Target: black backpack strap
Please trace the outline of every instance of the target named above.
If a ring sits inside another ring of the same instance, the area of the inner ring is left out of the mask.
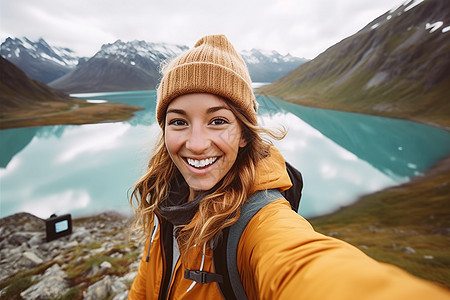
[[[294,211],[298,212],[301,198],[302,194],[303,184],[303,179],[300,171],[297,170],[297,169],[287,162],[285,162],[286,165],[286,169],[292,183],[292,187],[289,189],[281,193],[290,203],[291,207]]]
[[[279,191],[275,189],[272,190],[258,191],[249,198],[249,201],[244,204],[241,210],[241,214],[237,222],[230,227],[228,234],[226,252],[226,257],[230,282],[236,299],[243,300],[248,299],[242,284],[237,265],[237,251],[240,238],[248,223],[257,212],[266,205],[274,201],[283,197]]]

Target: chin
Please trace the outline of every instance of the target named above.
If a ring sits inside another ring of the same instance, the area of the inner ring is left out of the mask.
[[[191,190],[198,191],[206,191],[211,189],[219,182],[217,181],[204,181],[200,182],[197,180],[186,180]]]

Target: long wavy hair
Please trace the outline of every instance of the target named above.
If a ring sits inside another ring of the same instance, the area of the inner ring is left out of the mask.
[[[212,239],[223,229],[230,226],[238,220],[240,213],[240,209],[244,203],[254,191],[257,164],[264,158],[268,156],[271,143],[265,136],[275,139],[282,139],[287,132],[283,129],[273,131],[261,128],[250,123],[242,112],[230,101],[225,100],[241,125],[243,136],[247,143],[245,147],[240,148],[235,163],[221,181],[219,187],[200,201],[198,212],[190,223],[181,228],[178,237],[181,257],[186,257],[190,249],[195,245],[201,245]],[[178,170],[169,155],[164,142],[164,129],[163,129],[148,165],[148,169],[146,173],[135,185],[130,197],[130,204],[134,207],[136,214],[134,229],[145,231],[145,236],[151,235],[154,213],[159,204],[168,198],[171,180],[177,175]]]

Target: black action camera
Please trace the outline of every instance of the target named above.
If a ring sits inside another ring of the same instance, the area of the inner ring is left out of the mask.
[[[61,237],[64,236],[68,235],[72,233],[72,223],[71,216],[70,214],[60,215],[62,216],[57,216],[53,214],[49,217],[51,218],[46,219],[46,241],[48,242]]]

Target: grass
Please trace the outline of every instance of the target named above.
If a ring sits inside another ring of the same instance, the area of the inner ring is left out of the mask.
[[[311,219],[310,221],[316,230],[325,234],[330,235],[348,242],[359,248],[368,255],[379,261],[396,265],[414,275],[450,288],[450,258],[447,253],[450,246],[450,209],[449,205],[450,185],[450,157],[447,157],[425,175],[406,184],[384,190],[361,198],[358,202],[335,213],[329,215]]]
[[[140,250],[130,251],[125,249],[130,245],[117,245],[113,248],[111,250],[94,255],[87,258],[77,259],[83,255],[84,249],[95,249],[96,244],[91,247],[87,247],[77,249],[72,257],[66,261],[70,261],[65,269],[67,277],[71,284],[71,286],[77,286],[83,283],[90,285],[102,279],[105,275],[118,276],[120,277],[126,275],[129,271],[129,265],[137,260],[140,252]],[[104,261],[111,263],[111,268],[102,270],[100,266]],[[111,257],[113,253],[119,253],[121,256]]]
[[[0,290],[4,291],[0,299],[22,299],[19,294],[36,283],[37,283],[33,276],[44,274],[49,267],[56,263],[60,265],[66,273],[66,279],[69,285],[68,289],[60,299],[82,299],[83,293],[89,286],[102,279],[107,275],[122,277],[130,271],[129,266],[137,261],[141,250],[141,245],[116,241],[114,246],[110,249],[101,251],[95,254],[91,251],[102,248],[102,241],[97,240],[87,245],[80,245],[67,249],[63,249],[61,254],[57,260],[53,260],[45,263],[32,269],[21,271],[0,282]],[[95,216],[90,218],[80,218],[74,219],[74,224],[81,226],[88,224],[92,224],[92,220],[99,221],[106,221],[105,217]],[[121,229],[117,229],[112,232],[108,230],[102,233],[105,240],[110,240],[110,236]],[[107,269],[101,269],[100,266],[104,261],[111,262],[111,267]]]
[[[125,104],[112,102],[102,103],[89,103],[82,100],[78,100],[70,103],[58,102],[46,102],[38,106],[30,106],[17,108],[12,111],[2,111],[0,117],[0,129],[6,129],[24,127],[54,125],[75,125],[104,122],[119,121],[130,119],[135,111],[142,110],[142,108]]]
[[[30,270],[23,270],[0,282],[0,290],[6,289],[5,291],[0,297],[0,299],[22,299],[19,294],[24,291],[28,288],[36,283],[36,281],[32,279],[34,275],[43,274],[48,268],[54,264],[53,260],[52,262],[48,262],[41,265]]]

